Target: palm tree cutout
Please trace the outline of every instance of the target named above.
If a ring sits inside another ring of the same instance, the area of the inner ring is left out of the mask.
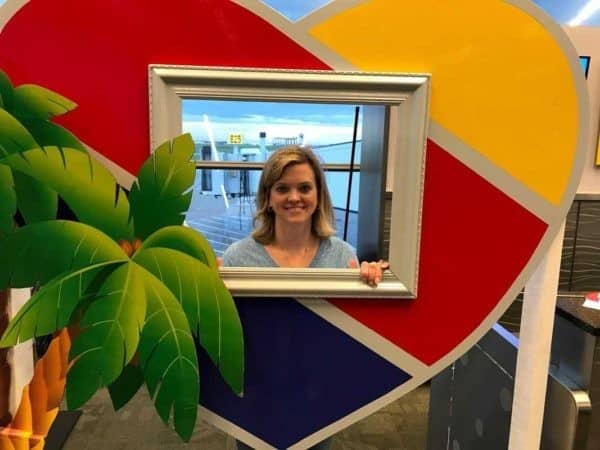
[[[62,96],[40,86],[29,84],[25,84],[14,88],[6,75],[0,70],[0,159],[6,156],[39,147],[50,145],[67,147],[85,152],[85,147],[71,132],[50,121],[51,118],[68,112],[75,108],[76,104]],[[56,218],[57,206],[57,194],[52,189],[35,179],[17,171],[12,172],[9,166],[0,165],[0,234],[14,228],[13,216],[17,209],[26,223]]]
[[[38,286],[36,292],[12,320],[0,341],[0,346],[11,346],[36,336],[43,336],[73,325],[81,329],[71,345],[69,357],[71,365],[67,374],[66,399],[69,408],[78,408],[100,388],[107,386],[116,410],[128,402],[145,381],[158,413],[165,423],[172,421],[176,431],[186,442],[190,439],[196,419],[199,396],[199,375],[195,339],[207,353],[233,391],[242,395],[244,357],[242,327],[233,299],[219,277],[215,255],[202,234],[181,225],[189,207],[195,172],[191,159],[194,148],[191,136],[183,135],[158,147],[143,165],[128,196],[105,168],[93,159],[70,133],[49,121],[51,116],[73,109],[74,103],[43,88],[35,87],[37,123],[44,122],[45,139],[33,135],[24,119],[3,107],[0,111],[0,246],[0,289]],[[61,198],[79,221],[57,220],[55,206],[40,215],[33,206],[42,198]],[[22,180],[36,187],[40,197],[22,200],[18,184]],[[4,106],[11,104],[3,99],[18,91],[3,75],[0,90]],[[14,218],[18,211],[25,220],[25,226],[16,229]]]

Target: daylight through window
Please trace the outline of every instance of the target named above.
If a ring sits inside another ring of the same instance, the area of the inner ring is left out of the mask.
[[[188,225],[199,230],[209,241],[218,256],[232,243],[246,236],[252,231],[257,189],[261,171],[255,167],[265,161],[273,151],[282,146],[291,144],[308,145],[314,150],[326,168],[335,164],[335,169],[326,170],[326,179],[333,202],[338,237],[357,247],[362,122],[360,106],[342,104],[231,101],[184,99],[182,103],[182,130],[191,134],[195,143],[194,161],[199,163],[191,206],[186,219]],[[241,163],[239,168],[222,169],[210,165],[211,161]],[[350,181],[350,170],[354,175]]]

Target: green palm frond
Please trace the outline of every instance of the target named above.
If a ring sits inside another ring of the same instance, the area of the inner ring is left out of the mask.
[[[9,167],[0,165],[0,237],[5,234],[14,231],[14,217],[17,207],[17,200],[12,173]]]
[[[74,311],[81,302],[88,299],[97,297],[98,293],[97,286],[98,281],[102,280],[116,268],[128,260],[108,262],[96,264],[77,270],[61,274],[41,287],[27,302],[10,322],[0,341],[0,347],[8,347],[35,337],[48,335],[69,325]]]
[[[10,80],[6,73],[0,70],[0,107],[6,110],[12,110],[13,99],[14,93],[14,89]]]
[[[158,147],[142,166],[130,191],[131,214],[133,218],[135,229],[135,236],[143,240],[154,232],[163,227],[171,225],[181,225],[189,207],[192,195],[191,189],[193,185],[196,171],[191,159],[194,149],[194,144],[190,135],[186,134],[175,138],[172,142],[168,141]]]
[[[153,274],[163,282],[180,302],[186,315],[190,328],[234,392],[241,394],[243,390],[243,374],[244,346],[242,326],[231,294],[224,287],[218,273],[196,259],[181,252],[165,248],[149,248],[138,251],[134,257],[134,261]]]
[[[119,245],[99,230],[83,223],[59,220],[40,222],[22,227],[10,234],[0,237],[0,289],[11,287],[16,288],[34,286],[38,284],[44,284],[60,274],[85,268],[99,263],[120,261],[129,259]]]
[[[70,132],[61,126],[50,121],[37,118],[32,118],[30,119],[22,119],[21,122],[35,140],[39,147],[54,146],[62,148],[71,148],[87,152],[87,150],[83,144]]]
[[[84,146],[68,131],[57,125],[40,119],[32,119],[21,123],[4,110],[0,109],[0,128],[8,126],[8,133],[12,130],[13,135],[8,134],[0,136],[0,160],[9,155],[15,155],[45,145],[56,145],[60,147],[72,147],[85,152]],[[13,173],[15,189],[18,193],[18,208],[26,223],[32,223],[38,221],[51,219],[56,217],[58,200],[56,192],[41,181],[36,180],[34,176],[29,176],[22,173]]]
[[[146,315],[146,303],[144,299],[144,285],[140,276],[140,270],[136,264],[130,262],[121,265],[108,275],[99,289],[94,300],[86,311],[80,323],[82,331],[73,342],[69,358],[75,361],[67,374],[66,398],[69,408],[78,408],[90,398],[98,389],[109,385],[117,379],[125,366],[134,355],[140,338],[139,333]]]
[[[144,380],[144,375],[142,369],[137,365],[131,363],[126,365],[120,375],[112,384],[108,386],[109,395],[110,395],[114,410],[116,411],[129,402],[138,391],[143,384]]]
[[[117,184],[111,173],[87,154],[75,149],[52,147],[44,147],[30,150],[0,158],[0,163],[9,166],[14,171],[19,171],[43,183],[61,196],[80,221],[96,227],[116,240],[132,238],[132,227],[129,221],[129,204],[126,196],[121,188]]]
[[[5,110],[0,108],[0,159],[9,155],[26,151],[38,147],[37,143],[33,137],[25,127],[13,116]]]
[[[47,120],[53,117],[64,114],[76,108],[76,103],[48,89],[41,86],[30,84],[25,84],[14,88],[12,103],[12,111],[17,118],[22,119],[32,119],[34,118]]]
[[[57,215],[58,205],[58,198],[56,192],[41,182],[18,171],[14,171],[13,174],[15,189],[17,196],[18,209],[25,222],[29,224],[37,222],[55,219]],[[1,167],[8,167],[0,164]]]
[[[178,251],[188,255],[198,260],[206,265],[214,271],[218,270],[217,261],[213,250],[209,242],[205,239],[203,235],[191,228],[182,226],[168,226],[157,231],[148,237],[142,244],[139,250],[154,248],[166,248]]]
[[[189,441],[195,423],[199,399],[199,376],[196,350],[185,314],[171,291],[150,273],[146,272],[145,280],[147,300],[147,311],[138,349],[139,361],[144,373],[145,381],[158,413],[164,422],[168,423],[172,412],[174,428],[184,441]]]
[[[35,148],[54,145],[60,147],[68,147],[86,152],[84,145],[69,131],[49,120],[51,118],[65,113],[75,108],[76,104],[68,99],[44,87],[28,84],[14,88],[7,75],[0,70],[0,159],[10,154],[20,153]],[[24,174],[13,174],[18,201],[18,209],[26,224],[56,218],[58,200],[56,192],[42,182]]]

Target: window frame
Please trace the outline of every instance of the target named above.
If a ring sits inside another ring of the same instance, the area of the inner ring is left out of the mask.
[[[191,66],[178,66],[150,64],[149,72],[150,149],[182,133],[181,99],[237,100],[358,104],[365,105],[383,105],[394,111],[394,123],[388,123],[391,130],[387,144],[388,159],[394,162],[392,193],[389,258],[390,269],[385,271],[381,283],[374,289],[359,280],[359,269],[263,268],[233,267],[220,268],[220,275],[233,296],[274,297],[416,298],[417,294],[422,202],[423,192],[430,84],[430,74],[383,73]],[[241,163],[204,161],[201,168],[239,168]],[[324,166],[329,170],[344,170],[346,165]],[[242,163],[247,168],[257,163]]]

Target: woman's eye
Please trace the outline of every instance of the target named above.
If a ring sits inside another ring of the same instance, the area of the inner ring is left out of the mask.
[[[277,186],[275,190],[279,193],[284,193],[288,191],[287,187],[283,186]]]
[[[299,189],[300,192],[305,193],[309,193],[312,189],[312,187],[310,186],[301,186]]]

